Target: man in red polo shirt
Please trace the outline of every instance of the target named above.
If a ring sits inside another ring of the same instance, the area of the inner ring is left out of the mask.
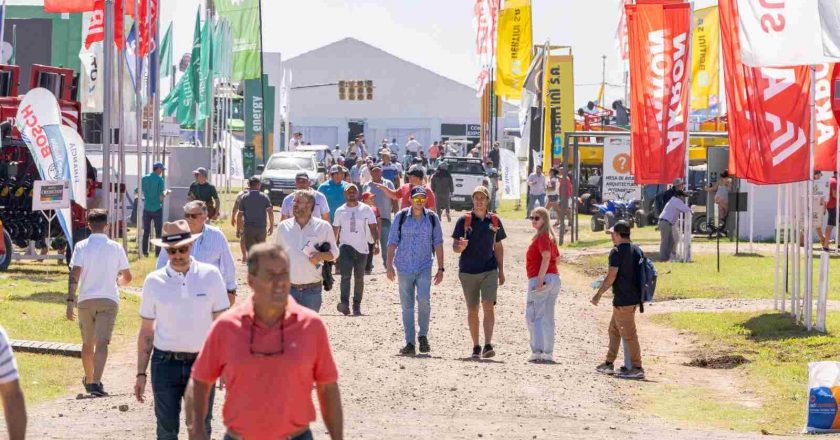
[[[225,440],[267,440],[282,439],[305,440],[312,439],[309,424],[317,418],[311,397],[312,385],[316,385],[319,402],[325,425],[333,440],[343,439],[343,419],[336,367],[332,356],[325,325],[317,313],[301,306],[290,295],[289,261],[285,250],[277,244],[262,243],[251,248],[248,258],[248,284],[254,293],[250,299],[219,317],[213,326],[193,367],[191,382],[194,414],[203,414],[190,429],[190,439],[207,439],[203,423],[211,388],[219,377],[224,376],[227,389],[222,418],[227,429]]]
[[[405,184],[394,190],[387,187],[381,183],[371,182],[371,184],[381,190],[385,196],[392,200],[396,200],[400,202],[400,209],[404,209],[412,206],[410,195],[412,189],[417,186],[423,186],[427,195],[426,208],[435,211],[436,199],[434,193],[429,185],[425,183],[425,169],[421,166],[413,165],[406,173],[409,179],[409,183]]]

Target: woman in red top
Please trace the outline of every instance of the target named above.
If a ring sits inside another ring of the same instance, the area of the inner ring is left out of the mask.
[[[557,267],[557,260],[559,253],[557,242],[551,227],[548,209],[540,207],[532,211],[530,218],[535,234],[526,253],[526,268],[528,280],[526,311],[526,321],[528,325],[530,336],[531,355],[528,362],[553,362],[553,353],[555,334],[555,321],[554,310],[560,290],[560,280]]]

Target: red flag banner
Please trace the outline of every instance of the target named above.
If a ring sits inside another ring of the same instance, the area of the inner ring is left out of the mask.
[[[831,82],[838,68],[838,64],[820,64],[816,66],[815,76],[816,82],[815,88],[816,126],[816,138],[814,156],[815,170],[826,171],[835,171],[837,167],[838,135],[840,128],[832,110],[832,89]]]
[[[95,7],[95,0],[45,0],[44,5],[44,11],[48,13],[77,13],[93,11]]]
[[[638,184],[657,184],[670,183],[673,179],[684,176],[688,135],[687,115],[689,103],[689,80],[690,68],[689,49],[691,42],[691,4],[665,0],[641,2],[625,5],[628,33],[631,90],[631,170]]]
[[[139,9],[139,44],[138,55],[143,57],[149,54],[154,48],[154,40],[156,33],[156,29],[158,9],[158,0],[140,0]]]
[[[734,175],[761,184],[777,184],[808,180],[810,164],[809,152],[810,132],[810,94],[811,82],[809,66],[774,68],[752,68],[742,64],[740,47],[737,4],[735,0],[719,0],[719,8],[723,45],[726,94],[729,109],[730,159],[730,170]]]
[[[85,40],[85,48],[89,48],[93,43],[104,41],[104,8],[105,0],[95,0],[95,5],[90,19],[87,36]],[[123,12],[124,0],[115,0],[114,5],[115,20],[114,27],[114,42],[119,50],[122,50],[125,44],[123,31],[124,25],[124,14],[133,13],[134,7],[127,8]],[[129,5],[133,3],[129,0]]]

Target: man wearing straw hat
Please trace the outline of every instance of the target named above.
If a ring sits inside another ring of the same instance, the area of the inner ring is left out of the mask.
[[[158,440],[177,440],[179,431],[181,406],[190,377],[191,368],[201,349],[214,319],[230,306],[222,275],[215,266],[197,261],[189,255],[194,243],[202,235],[192,233],[186,220],[164,223],[161,239],[152,240],[153,244],[166,250],[168,261],[166,266],[150,273],[144,282],[140,310],[142,321],[138,339],[138,363],[134,393],[138,401],[143,402],[147,376],[147,367],[151,359],[152,385]],[[208,412],[205,426],[209,437],[212,410]],[[192,425],[191,410],[186,408],[187,426]],[[208,402],[212,409],[213,396],[212,391]]]

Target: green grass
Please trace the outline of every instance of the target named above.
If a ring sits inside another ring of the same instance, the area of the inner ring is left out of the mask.
[[[745,385],[760,398],[761,408],[753,408],[730,402],[721,402],[712,391],[700,389],[676,390],[654,386],[647,399],[657,413],[675,419],[691,421],[701,420],[714,426],[744,430],[764,429],[774,433],[790,433],[798,430],[804,424],[807,395],[807,364],[814,361],[835,360],[840,342],[840,333],[821,334],[807,331],[793,323],[787,314],[771,313],[715,313],[682,312],[651,317],[653,321],[698,334],[704,344],[703,351],[708,357],[717,353],[742,355],[751,362],[736,368],[742,369],[746,375]],[[840,312],[831,312],[827,318],[827,328],[832,329],[840,328]],[[696,374],[704,374],[699,369]]]
[[[715,254],[704,253],[694,253],[693,262],[689,264],[674,262],[655,262],[658,275],[656,297],[660,299],[713,298],[766,299],[773,298],[775,282],[775,259],[771,256],[748,254],[737,256],[730,254],[721,254],[721,272],[717,273],[717,258]],[[603,272],[607,264],[606,255],[593,255],[582,258],[584,269],[587,273]],[[830,283],[828,295],[829,299],[840,299],[840,283]],[[840,269],[840,259],[832,259],[830,263],[830,273],[838,273]],[[814,276],[815,284],[819,279],[819,267],[815,265]]]

